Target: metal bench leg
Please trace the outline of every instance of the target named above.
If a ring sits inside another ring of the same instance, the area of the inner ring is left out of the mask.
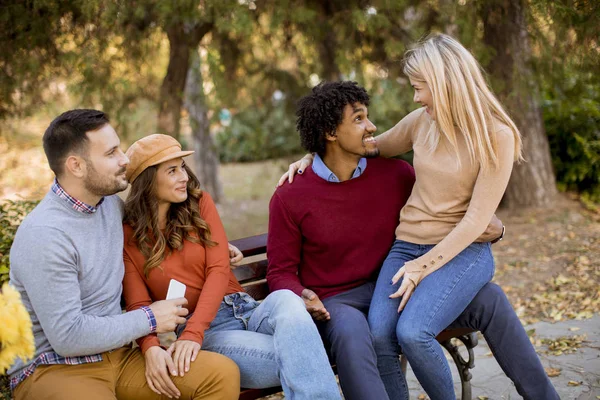
[[[472,393],[470,380],[472,379],[472,375],[470,371],[474,366],[474,354],[473,349],[478,343],[478,341],[476,333],[469,333],[469,334],[457,337],[456,338],[464,344],[468,351],[468,360],[465,360],[460,353],[457,346],[452,343],[451,339],[443,342],[441,344],[449,353],[452,357],[456,365],[461,381],[461,400],[472,400]]]
[[[402,373],[406,376],[407,366],[407,360],[406,356],[402,354],[400,360]]]

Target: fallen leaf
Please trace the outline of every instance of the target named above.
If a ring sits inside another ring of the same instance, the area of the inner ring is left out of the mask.
[[[576,352],[581,346],[584,341],[586,341],[587,337],[586,335],[574,335],[572,336],[567,336],[549,339],[541,339],[541,343],[546,345],[548,348],[547,353],[558,356],[564,354],[570,354]]]
[[[561,374],[561,370],[560,368],[556,368],[546,367],[545,370],[547,374],[548,377],[556,377],[560,375]]]
[[[579,386],[582,382],[573,381],[569,381],[568,384],[568,386]]]
[[[574,331],[572,332],[580,330],[582,328],[576,327],[571,327],[570,326],[569,331]]]
[[[488,400],[488,397],[486,396],[478,396],[477,398],[480,400]]]
[[[426,398],[427,397],[423,394],[419,394],[418,399],[421,400],[425,400]]]

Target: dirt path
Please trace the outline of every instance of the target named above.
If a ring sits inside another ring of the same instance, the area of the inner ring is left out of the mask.
[[[541,320],[552,321],[591,318],[592,314],[600,309],[600,214],[588,211],[577,201],[565,195],[561,195],[551,209],[539,210],[527,210],[526,212],[509,214],[501,211],[499,215],[507,226],[506,239],[494,246],[497,270],[494,280],[502,286],[521,318],[528,324]]]

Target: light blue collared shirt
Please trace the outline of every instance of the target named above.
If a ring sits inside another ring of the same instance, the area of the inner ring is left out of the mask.
[[[329,182],[333,182],[338,183],[340,182],[339,178],[327,167],[319,155],[315,153],[315,155],[312,165],[313,172],[318,176],[323,179]],[[367,162],[366,158],[361,158],[358,163],[357,168],[355,169],[351,178],[352,179],[359,177],[365,170],[367,166]]]

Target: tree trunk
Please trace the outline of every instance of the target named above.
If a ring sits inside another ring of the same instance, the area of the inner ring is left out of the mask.
[[[158,125],[159,133],[167,134],[179,138],[181,110],[186,81],[187,73],[189,68],[191,51],[197,48],[202,39],[213,27],[213,22],[207,22],[197,25],[193,25],[179,24],[166,28],[166,31],[170,46],[169,53],[169,62],[166,75],[163,80],[161,87],[159,101],[159,106]]]
[[[183,93],[185,88],[186,77],[189,66],[190,51],[190,47],[185,36],[184,28],[180,25],[167,29],[167,34],[169,41],[170,48],[169,53],[169,62],[166,75],[163,80],[160,91],[159,106],[158,125],[159,133],[167,134],[177,138],[179,137],[180,123],[180,117]]]
[[[319,26],[321,27],[320,34],[322,35],[318,43],[319,62],[322,66],[322,74],[321,78],[331,82],[341,80],[341,73],[336,60],[337,43],[335,31],[331,25],[331,21],[336,14],[332,8],[333,6],[330,2],[324,1],[326,2],[319,2],[321,9]]]
[[[527,27],[527,2],[523,0],[482,0],[479,11],[484,25],[484,42],[496,51],[487,68],[491,75],[492,81],[497,84],[499,97],[513,118],[522,135],[525,162],[515,166],[502,204],[510,209],[533,206],[549,206],[557,192],[555,177],[552,165],[548,140],[543,124],[540,108],[538,103],[539,93],[537,82],[530,64],[530,48]]]
[[[200,67],[200,58],[197,51],[193,51],[191,58],[191,64],[187,76],[187,82],[185,90],[185,101],[184,105],[188,112],[189,116],[192,133],[195,153],[193,154],[196,173],[204,189],[210,193],[216,203],[222,199],[222,187],[218,177],[219,161],[215,145],[210,135],[209,122],[207,114],[207,110],[203,88],[203,82]]]

